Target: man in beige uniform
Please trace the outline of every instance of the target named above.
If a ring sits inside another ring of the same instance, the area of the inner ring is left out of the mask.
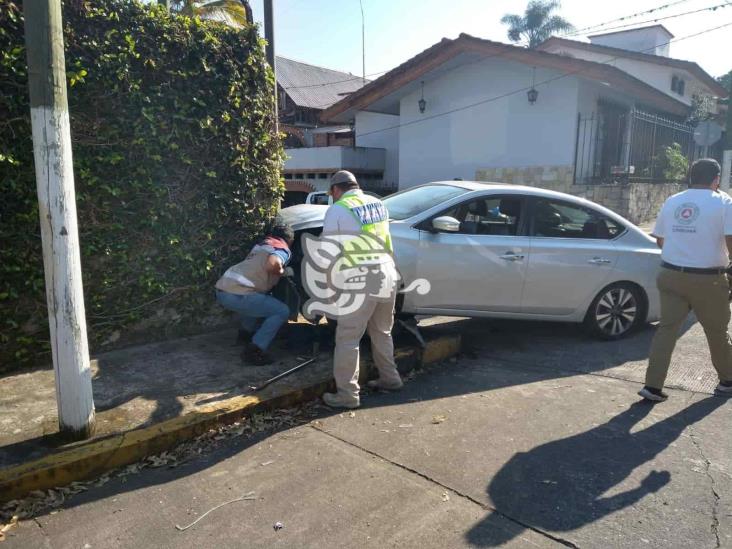
[[[326,212],[323,229],[323,236],[336,236],[343,244],[346,256],[350,252],[356,265],[364,255],[362,246],[377,243],[379,248],[373,256],[382,259],[368,265],[369,271],[380,279],[385,292],[373,292],[367,287],[363,291],[368,292],[360,307],[337,317],[336,344],[334,355],[334,376],[338,392],[323,394],[323,401],[331,407],[356,408],[360,405],[359,388],[359,345],[365,331],[369,333],[374,361],[379,373],[379,379],[369,382],[369,387],[387,390],[398,390],[403,386],[394,359],[394,348],[391,334],[396,296],[397,275],[391,255],[391,243],[387,210],[381,200],[362,193],[354,175],[347,171],[338,171],[331,179],[331,192],[333,203]],[[354,250],[360,246],[359,254]]]
[[[664,401],[669,396],[662,391],[679,331],[690,311],[694,312],[706,335],[713,365],[717,371],[720,382],[716,389],[719,394],[732,394],[732,344],[728,332],[730,318],[729,289],[726,274],[732,242],[732,197],[719,191],[720,165],[713,158],[695,161],[690,170],[690,188],[669,198],[662,207],[653,234],[662,250],[662,268],[657,280],[661,301],[661,319],[651,347],[645,385],[638,395],[650,401]]]

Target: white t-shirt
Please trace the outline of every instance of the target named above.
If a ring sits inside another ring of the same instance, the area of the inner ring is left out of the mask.
[[[676,266],[702,268],[726,267],[729,261],[728,251],[726,246],[725,235],[732,235],[732,197],[725,193],[706,189],[689,189],[668,198],[662,207],[652,234],[663,239],[662,260]]]

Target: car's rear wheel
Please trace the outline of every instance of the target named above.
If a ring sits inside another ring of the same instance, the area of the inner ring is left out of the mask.
[[[594,299],[586,315],[584,323],[591,334],[601,339],[610,340],[620,339],[632,333],[645,322],[646,314],[646,301],[643,291],[636,285],[625,282],[619,282],[606,287]]]

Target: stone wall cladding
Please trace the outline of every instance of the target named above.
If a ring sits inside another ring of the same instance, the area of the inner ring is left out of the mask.
[[[484,168],[476,171],[476,181],[524,185],[562,192],[587,199],[597,203],[615,212],[636,224],[642,224],[654,220],[664,202],[668,197],[685,189],[685,185],[677,183],[663,183],[659,184],[639,183],[600,185],[573,185],[573,166],[547,166],[500,168]]]
[[[571,188],[573,180],[573,167],[569,165],[561,165],[557,166],[541,166],[480,169],[476,171],[476,181],[498,182],[539,187],[566,192],[565,189]]]
[[[663,204],[667,198],[688,188],[685,184],[676,183],[654,184],[645,184],[638,183],[630,185],[629,194],[628,213],[627,218],[636,223],[642,223],[655,220]]]

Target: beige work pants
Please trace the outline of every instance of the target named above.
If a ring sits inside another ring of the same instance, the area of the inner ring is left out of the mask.
[[[732,380],[732,345],[728,331],[730,316],[729,287],[725,274],[698,274],[686,273],[663,268],[657,278],[657,283],[660,293],[661,319],[651,346],[648,369],[646,375],[646,385],[658,389],[663,388],[669,367],[671,356],[681,328],[690,311],[694,312],[706,335],[711,355],[712,363],[722,381]]]
[[[400,380],[394,357],[394,347],[391,334],[394,318],[395,293],[388,301],[379,301],[368,298],[360,309],[354,313],[338,318],[335,340],[334,365],[334,375],[338,394],[346,400],[359,402],[359,343],[367,329],[371,342],[372,354],[381,379],[388,383]]]

